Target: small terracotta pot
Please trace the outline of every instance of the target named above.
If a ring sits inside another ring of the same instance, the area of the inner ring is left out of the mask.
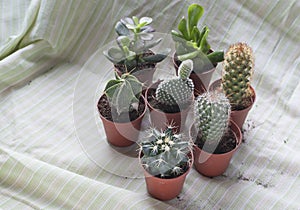
[[[188,174],[193,165],[193,158],[191,153],[191,163],[189,169],[183,174],[178,177],[174,178],[166,179],[156,177],[150,174],[145,170],[143,166],[142,166],[144,173],[145,180],[148,193],[153,197],[163,201],[168,200],[170,200],[174,198],[180,194],[183,188],[186,177]],[[140,160],[141,155],[140,153],[139,158]]]
[[[254,89],[251,85],[250,87],[251,89],[253,93],[254,93],[252,97],[252,101],[251,106],[250,104],[247,108],[240,110],[232,110],[231,113],[231,120],[232,120],[237,124],[240,129],[242,129],[244,123],[248,115],[248,114],[252,107],[256,99],[256,94]],[[210,85],[209,90],[215,90],[222,91],[221,86],[221,79],[219,79],[215,81]]]
[[[235,135],[236,137],[237,145],[234,149],[229,152],[222,154],[215,154],[209,153],[199,148],[198,146],[194,145],[194,165],[196,170],[201,174],[208,177],[213,177],[221,175],[225,172],[229,165],[231,159],[233,155],[236,151],[240,145],[242,140],[242,136],[241,131],[237,125],[232,121],[230,127]],[[193,126],[190,130],[195,129]],[[195,131],[190,131],[193,132]]]
[[[190,110],[190,106],[186,107],[188,108],[183,109],[179,112],[173,113],[167,113],[162,111],[162,110],[154,108],[148,101],[149,90],[152,89],[156,89],[161,81],[158,81],[147,88],[145,95],[146,101],[150,111],[150,118],[152,126],[156,127],[159,130],[163,130],[168,127],[166,126],[168,125],[172,125],[176,128],[173,129],[177,131],[175,132],[180,132],[182,127],[184,127],[187,116]]]
[[[195,95],[199,95],[205,92],[208,88],[213,74],[216,68],[215,67],[211,69],[202,73],[200,73],[198,74],[193,71],[190,76],[190,78],[193,81],[195,90]],[[172,59],[174,67],[175,67],[176,75],[178,75],[178,68],[181,62],[177,59],[177,57],[176,53],[174,53]]]
[[[135,143],[138,139],[138,138],[140,131],[142,120],[146,112],[146,104],[145,104],[145,108],[142,114],[136,119],[132,121],[123,123],[119,123],[111,121],[102,116],[100,112],[99,113],[101,119],[103,124],[107,139],[108,142],[113,145],[119,147],[124,147],[129,146]],[[143,96],[142,98],[144,102],[145,103],[145,100]],[[105,96],[103,95],[102,95],[99,100],[103,97]]]

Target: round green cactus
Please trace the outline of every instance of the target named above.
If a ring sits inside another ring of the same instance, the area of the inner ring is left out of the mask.
[[[228,98],[231,104],[235,109],[240,109],[234,107],[241,107],[241,109],[248,106],[247,104],[252,95],[251,85],[250,83],[252,78],[254,65],[254,61],[252,49],[245,43],[237,43],[230,46],[224,57],[222,77],[222,88],[225,94]]]
[[[224,134],[227,130],[230,117],[230,109],[231,107],[229,101],[223,93],[219,92],[207,92],[197,97],[194,105],[195,123],[202,135],[202,139],[210,144],[218,143],[221,139]]]
[[[189,156],[190,152],[191,154],[192,142],[182,134],[178,134],[173,132],[173,127],[169,126],[163,131],[159,131],[155,128],[150,128],[148,138],[141,143],[140,148],[143,155],[141,158],[141,161],[144,167],[150,174],[164,178],[169,178],[176,177],[184,173],[188,168],[190,164],[191,159]]]
[[[161,82],[158,86],[156,90],[156,98],[161,104],[173,106],[171,105],[179,105],[179,106],[188,104],[191,99],[193,95],[194,87],[194,85],[191,79],[189,79],[190,73],[192,72],[193,66],[193,62],[190,60],[185,60],[187,61],[183,61],[179,67],[179,77]]]

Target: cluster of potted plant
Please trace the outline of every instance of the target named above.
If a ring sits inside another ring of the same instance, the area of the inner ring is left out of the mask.
[[[150,195],[161,200],[168,200],[177,196],[181,191],[185,178],[193,165],[200,174],[211,177],[218,176],[225,172],[233,155],[240,145],[242,137],[241,128],[247,115],[245,112],[251,108],[255,100],[255,92],[250,83],[253,74],[254,62],[252,49],[246,43],[237,43],[230,46],[226,53],[222,51],[214,51],[207,42],[208,28],[198,29],[198,22],[203,13],[203,8],[197,4],[191,4],[188,9],[188,19],[182,18],[178,25],[179,32],[172,31],[172,36],[176,46],[173,58],[176,74],[174,78],[163,79],[153,83],[152,78],[156,63],[163,61],[169,53],[169,49],[162,53],[155,53],[149,49],[158,44],[161,40],[154,40],[151,33],[155,30],[150,26],[152,19],[148,17],[139,18],[135,17],[123,19],[116,24],[115,28],[118,35],[117,40],[118,47],[112,47],[103,53],[114,64],[115,78],[108,81],[103,93],[98,102],[98,108],[105,130],[108,142],[114,146],[125,147],[136,143],[140,146],[138,158],[144,171],[147,189]],[[151,126],[148,130],[148,135],[139,138],[141,123],[148,108]],[[219,62],[223,62],[222,78],[208,86],[213,70]],[[185,125],[188,111],[192,111],[193,121],[187,126]],[[144,78],[150,71],[152,72],[150,77]],[[242,111],[242,117],[236,116]],[[173,185],[173,181],[180,181]],[[175,185],[177,189],[170,188]],[[168,192],[172,192],[169,196]]]

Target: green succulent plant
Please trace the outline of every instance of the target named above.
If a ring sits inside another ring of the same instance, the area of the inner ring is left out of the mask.
[[[173,127],[169,126],[163,131],[159,131],[155,128],[149,128],[149,136],[140,144],[140,148],[142,156],[141,158],[141,162],[146,171],[148,171],[151,175],[156,176],[162,178],[173,178],[178,176],[182,174],[187,171],[190,166],[191,161],[191,156],[190,156],[193,143],[184,135],[175,133],[174,134]]]
[[[219,142],[227,130],[228,129],[228,125],[230,118],[230,109],[231,107],[229,101],[224,94],[225,93],[214,91],[210,91],[212,92],[207,92],[197,97],[195,101],[194,108],[195,120],[195,124],[201,135],[202,140],[209,144],[209,145],[213,145],[217,146]]]
[[[116,40],[118,47],[114,46],[103,52],[107,59],[108,59],[115,65],[123,65],[127,73],[128,72],[132,72],[137,70],[143,66],[147,66],[158,63],[165,59],[169,53],[171,49],[166,49],[163,51],[154,53],[149,50],[159,44],[162,40],[161,38],[154,41],[154,36],[152,32],[156,31],[149,25],[152,23],[152,18],[148,17],[139,18],[135,16],[131,18],[127,17],[117,22],[115,26],[115,30],[118,36]]]
[[[128,112],[132,110],[137,110],[138,108],[139,98],[141,94],[143,86],[143,85],[140,81],[139,83],[138,79],[134,76],[127,73],[121,76],[121,77],[116,74],[116,79],[113,79],[107,82],[104,92],[106,95],[110,104],[110,106],[116,109],[118,115],[121,115],[121,113]]]
[[[199,30],[198,23],[202,16],[204,12],[203,7],[198,4],[193,3],[188,8],[188,15],[187,19],[183,16],[179,23],[178,28],[179,32],[172,30],[171,33],[173,39],[175,43],[176,53],[180,62],[188,59],[192,59],[194,63],[194,72],[198,73],[202,73],[216,66],[218,62],[222,62],[224,59],[224,51],[216,51],[212,52],[211,47],[207,40],[209,30],[207,26],[204,26],[203,29]]]
[[[222,88],[225,94],[229,100],[234,110],[235,109],[242,109],[246,107],[251,103],[251,99],[253,94],[251,87],[251,83],[252,77],[254,70],[254,58],[252,50],[246,43],[237,43],[230,46],[224,57],[223,67],[222,74]]]
[[[190,73],[192,72],[193,68],[193,62],[190,60],[185,60],[180,64],[179,69],[179,74],[177,78],[175,78],[168,80],[162,81],[158,86],[155,93],[156,98],[161,104],[173,106],[171,105],[178,105],[179,107],[185,105],[189,104],[193,96],[194,86],[194,85],[191,79],[189,79]]]

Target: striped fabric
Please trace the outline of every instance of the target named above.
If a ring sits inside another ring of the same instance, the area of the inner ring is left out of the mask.
[[[49,1],[35,0],[1,0],[0,5],[0,209],[300,209],[300,143],[299,139],[300,133],[300,70],[300,20],[299,16],[300,4],[297,0],[278,1],[272,0],[263,3],[259,0],[211,1],[196,1],[204,7],[205,11],[201,24],[207,24],[210,29],[209,40],[213,48],[226,50],[230,44],[240,41],[245,41],[253,48],[256,63],[253,83],[257,96],[257,100],[244,125],[244,141],[232,160],[228,170],[221,176],[213,178],[206,178],[193,169],[187,177],[182,193],[174,200],[163,202],[148,196],[142,173],[137,159],[128,155],[126,151],[117,151],[107,144],[102,126],[95,106],[106,81],[113,77],[112,66],[103,56],[102,50],[112,44],[115,37],[113,26],[116,21],[125,16],[151,16],[154,20],[153,24],[160,36],[164,36],[167,40],[161,45],[173,45],[169,35],[170,30],[175,28],[182,15],[186,15],[187,6],[193,1],[167,0],[161,1],[115,0],[109,1],[53,0]],[[158,67],[155,79],[172,76],[173,71],[170,57]],[[219,65],[213,79],[220,78],[221,65]]]

